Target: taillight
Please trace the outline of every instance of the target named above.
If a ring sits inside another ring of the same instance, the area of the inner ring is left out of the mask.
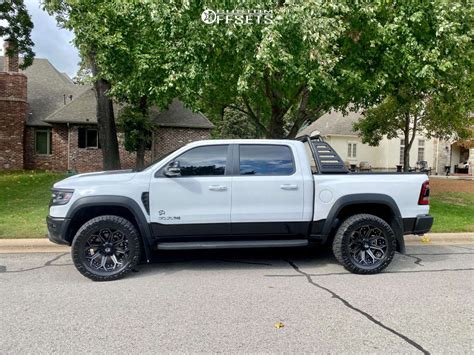
[[[427,179],[422,185],[418,203],[420,205],[427,205],[429,204],[429,200],[430,190],[429,182]]]

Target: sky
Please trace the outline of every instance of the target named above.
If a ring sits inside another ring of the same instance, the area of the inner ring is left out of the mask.
[[[37,58],[46,58],[55,66],[58,71],[67,73],[71,78],[75,76],[79,67],[78,64],[80,60],[77,49],[71,43],[73,36],[72,32],[58,28],[56,20],[41,9],[39,0],[24,0],[34,25],[32,32],[32,39],[35,44],[34,49]],[[3,46],[1,46],[0,52],[3,56]]]

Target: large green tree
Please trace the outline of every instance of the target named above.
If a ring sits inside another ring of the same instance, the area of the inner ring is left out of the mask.
[[[94,0],[82,0],[78,1],[62,0],[43,0],[43,6],[50,14],[54,14],[59,24],[63,27],[73,31],[75,36],[74,43],[79,50],[82,60],[82,66],[88,69],[92,75],[92,80],[96,94],[97,102],[97,118],[99,139],[103,155],[103,166],[104,170],[112,170],[121,168],[112,98],[109,93],[111,86],[110,81],[105,78],[102,72],[102,67],[96,58],[99,54],[103,39],[100,38],[101,29],[106,25],[100,17],[100,10],[103,5],[102,1]],[[112,6],[112,1],[107,4]]]
[[[377,87],[378,95],[368,96],[376,101],[365,102],[369,108],[361,120],[355,125],[355,129],[361,134],[363,141],[376,146],[383,137],[393,138],[401,135],[404,139],[404,171],[409,170],[409,154],[416,135],[421,133],[428,137],[448,138],[453,137],[465,138],[470,132],[469,127],[474,123],[472,119],[473,103],[473,85],[472,68],[474,55],[472,43],[474,32],[472,28],[473,8],[461,2],[451,1],[427,1],[415,2],[407,1],[394,3],[378,13],[378,22],[382,24],[378,31],[377,41],[374,45],[384,49],[379,58],[378,69],[380,76]],[[370,106],[375,103],[375,108]]]
[[[118,99],[135,105],[146,97],[147,107],[154,105],[164,108],[177,96],[194,109],[200,109],[212,117],[220,117],[228,109],[241,112],[256,128],[257,135],[271,138],[294,137],[302,126],[310,123],[331,108],[342,109],[353,103],[354,108],[374,106],[399,91],[424,102],[435,97],[431,89],[436,88],[437,100],[455,96],[457,86],[454,82],[468,72],[465,59],[458,56],[468,45],[470,12],[454,1],[388,2],[369,3],[313,0],[302,2],[286,0],[185,1],[179,0],[163,1],[60,0],[71,8],[68,14],[80,15],[79,43],[93,44],[94,56],[102,78],[111,84],[109,93]],[[227,10],[272,11],[272,20],[240,25],[234,21],[206,24],[200,19],[204,9]],[[427,91],[429,96],[417,96],[412,94]],[[406,80],[410,85],[401,85]]]
[[[318,1],[295,2],[291,1],[181,1],[129,2],[102,1],[100,5],[92,7],[95,16],[88,17],[88,21],[96,20],[94,35],[97,62],[101,69],[101,75],[112,84],[111,94],[122,100],[136,102],[145,94],[149,103],[164,108],[176,95],[194,109],[199,109],[214,117],[222,117],[221,112],[227,108],[239,111],[257,127],[260,135],[271,138],[295,136],[301,126],[316,119],[331,107],[345,107],[349,102],[359,100],[370,91],[375,72],[369,64],[377,57],[378,48],[372,49],[369,42],[373,32],[373,5]],[[201,20],[202,11],[207,8],[225,10],[273,10],[273,19],[269,21],[244,25],[219,23],[208,25]]]
[[[33,23],[25,5],[23,0],[12,0],[8,1],[0,1],[0,38],[10,41],[9,53],[4,54],[10,56],[16,53],[23,57],[23,60],[19,67],[24,69],[32,64],[35,54],[33,50],[34,43],[31,39],[31,32],[33,28]]]

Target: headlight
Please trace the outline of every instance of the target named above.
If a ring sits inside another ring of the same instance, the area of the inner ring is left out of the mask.
[[[74,190],[59,189],[52,189],[52,197],[50,202],[50,206],[67,204],[70,200],[74,192]]]

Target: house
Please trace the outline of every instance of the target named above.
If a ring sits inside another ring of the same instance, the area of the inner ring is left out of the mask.
[[[19,57],[0,56],[0,170],[39,169],[59,171],[67,171],[88,172],[102,169],[102,152],[99,146],[96,116],[96,100],[94,90],[89,86],[75,84],[66,74],[60,72],[46,59],[36,58],[32,65],[23,71],[18,69]],[[214,125],[200,113],[195,113],[185,107],[179,100],[175,99],[167,110],[160,112],[155,108],[150,110],[150,117],[158,127],[153,136],[153,141],[145,155],[146,164],[192,141],[209,138]],[[127,152],[123,145],[123,133],[118,133],[119,149],[122,168],[133,168],[135,164],[135,154]]]
[[[310,135],[318,131],[348,165],[360,166],[361,162],[367,162],[373,170],[387,171],[396,170],[398,166],[403,165],[403,153],[405,142],[403,138],[389,139],[385,136],[377,147],[366,145],[353,129],[353,124],[361,118],[361,112],[349,112],[345,117],[341,111],[330,111],[299,132],[297,136]],[[444,174],[448,165],[452,173],[468,173],[472,175],[474,171],[474,142],[448,142],[434,138],[430,139],[422,135],[416,135],[410,153],[409,166],[416,167],[418,161],[426,161],[433,174]],[[461,165],[468,168],[459,171]]]

